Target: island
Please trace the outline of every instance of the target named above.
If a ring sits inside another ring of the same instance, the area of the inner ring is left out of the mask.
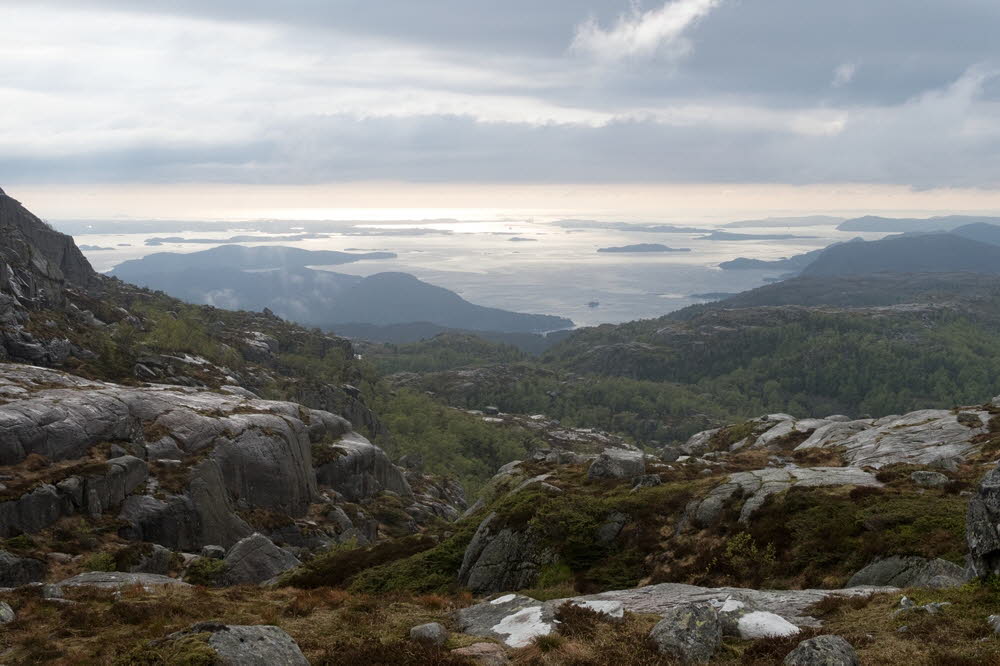
[[[601,248],[596,251],[600,253],[657,253],[680,252],[690,252],[690,248],[672,248],[661,244],[647,243],[641,243],[626,246]]]

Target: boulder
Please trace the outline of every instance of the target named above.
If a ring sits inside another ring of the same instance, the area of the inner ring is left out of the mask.
[[[200,553],[202,557],[209,559],[224,559],[226,555],[226,549],[217,545],[207,545],[202,548]]]
[[[44,562],[36,559],[17,556],[7,551],[0,550],[0,587],[16,587],[29,583],[43,580],[46,574],[47,568]]]
[[[722,627],[716,610],[709,603],[695,603],[671,609],[663,614],[663,618],[652,630],[649,636],[659,653],[685,664],[708,663],[722,644]]]
[[[945,486],[951,481],[948,477],[940,472],[928,471],[916,471],[910,474],[910,479],[918,486],[929,488],[940,488]]]
[[[305,658],[296,642],[283,630],[277,626],[257,625],[226,625],[218,623],[206,622],[197,624],[183,631],[174,633],[154,643],[153,647],[182,640],[202,641],[207,645],[209,654],[220,666],[308,666],[309,662]]]
[[[10,605],[5,602],[0,602],[0,625],[8,624],[16,619],[16,614]]]
[[[459,582],[474,592],[482,594],[494,593],[528,588],[534,584],[542,567],[555,561],[555,552],[541,543],[541,538],[528,526],[519,529],[498,525],[497,515],[492,512],[480,525],[465,551],[459,574]]]
[[[449,637],[449,632],[439,623],[434,622],[412,627],[409,634],[411,640],[437,646],[443,646],[447,641]]]
[[[860,666],[860,660],[852,645],[843,638],[833,635],[822,635],[801,642],[792,652],[788,654],[783,662],[785,666]]]
[[[317,462],[316,477],[319,484],[331,487],[350,501],[355,502],[370,498],[383,491],[390,491],[407,498],[412,496],[412,490],[401,469],[392,464],[390,460],[382,450],[357,433],[348,433],[335,443],[320,445],[328,451],[326,458]]]
[[[456,649],[451,651],[451,654],[465,658],[480,666],[504,666],[509,663],[509,659],[503,647],[495,643],[487,643],[475,643],[466,647]]]
[[[302,563],[295,556],[279,548],[265,536],[259,533],[254,534],[241,540],[231,548],[224,559],[225,571],[221,579],[225,585],[253,584],[264,583]]]
[[[964,584],[968,578],[963,568],[953,563],[939,559],[931,560],[915,556],[894,556],[873,562],[854,574],[847,583],[847,587],[871,586],[889,586],[902,588],[913,587],[948,588]]]
[[[617,449],[606,449],[593,461],[588,470],[588,479],[631,479],[643,475],[645,471],[645,457],[642,452]]]
[[[462,632],[474,636],[498,639],[508,646],[518,648],[527,646],[538,636],[547,635],[555,630],[554,612],[552,606],[521,595],[509,594],[490,601],[482,603],[457,611],[456,620]]]
[[[145,573],[165,575],[170,569],[173,558],[173,552],[166,548],[157,544],[146,544],[146,548],[139,552],[137,560],[129,566],[128,571],[134,573]]]

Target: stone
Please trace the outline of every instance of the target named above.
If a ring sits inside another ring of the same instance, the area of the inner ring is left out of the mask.
[[[226,549],[217,545],[206,545],[201,549],[200,556],[209,559],[224,559],[226,555]]]
[[[468,659],[481,666],[503,666],[509,663],[509,659],[503,647],[495,643],[475,643],[466,647],[452,650],[451,654]]]
[[[264,583],[301,564],[295,556],[279,548],[265,536],[259,533],[254,534],[241,540],[231,548],[224,559],[225,571],[221,579],[224,585],[255,584]]]
[[[613,511],[607,515],[604,522],[598,528],[596,534],[598,543],[605,544],[609,544],[616,539],[621,532],[628,520],[628,516],[618,511]]]
[[[964,568],[953,563],[938,559],[931,560],[915,556],[892,556],[872,563],[855,573],[849,580],[846,587],[873,586],[888,586],[901,588],[916,587],[942,588],[955,587],[963,584],[969,579]]]
[[[663,614],[663,618],[652,630],[649,636],[659,653],[687,664],[708,663],[720,647],[722,638],[722,628],[716,611],[709,603],[693,603],[668,610]]]
[[[46,564],[42,561],[31,558],[17,556],[7,551],[0,550],[0,587],[15,587],[44,579],[47,569]]]
[[[390,491],[407,498],[412,497],[412,490],[401,469],[395,466],[382,450],[357,433],[351,432],[344,434],[340,440],[332,444],[322,445],[330,450],[331,460],[318,466],[316,470],[316,478],[319,484],[332,488],[349,500],[355,502],[371,498],[383,491]]]
[[[588,470],[588,479],[632,479],[645,473],[645,458],[642,452],[631,451],[616,449],[607,449],[594,460]]]
[[[643,488],[654,487],[662,484],[662,478],[657,474],[651,474],[635,477],[633,480],[633,486],[632,491],[635,492]]]
[[[0,625],[8,624],[16,619],[16,614],[10,605],[5,602],[0,602]]]
[[[449,637],[449,632],[439,623],[434,622],[412,627],[409,634],[411,640],[437,646],[443,646],[447,641]]]
[[[950,480],[947,476],[939,472],[927,471],[916,471],[910,474],[910,479],[918,486],[929,488],[941,488],[948,484]]]
[[[841,637],[833,635],[821,635],[801,642],[792,652],[787,655],[783,662],[785,666],[860,666],[860,661],[856,652],[851,644]]]
[[[994,634],[1000,634],[1000,615],[994,615],[987,616],[987,622]]]

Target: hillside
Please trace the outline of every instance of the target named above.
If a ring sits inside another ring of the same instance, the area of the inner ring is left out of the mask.
[[[840,244],[827,249],[802,271],[803,276],[857,275],[885,272],[962,272],[1000,274],[1000,247],[951,234],[930,234],[926,235],[903,236],[868,242]]]
[[[449,290],[426,283],[409,274],[389,272],[362,277],[312,269],[308,267],[384,258],[385,253],[353,254],[278,247],[256,247],[225,246],[187,254],[157,253],[138,260],[125,262],[111,272],[113,276],[141,286],[160,290],[190,303],[213,305],[230,309],[262,310],[266,308],[285,318],[302,324],[330,329],[342,324],[364,324],[378,326],[424,322],[447,328],[492,331],[504,333],[536,333],[573,327],[572,320],[554,316],[516,313],[472,304]]]
[[[561,342],[541,363],[473,335],[449,333],[411,347],[374,353],[376,362],[414,369],[382,379],[348,341],[259,313],[198,306],[91,272],[70,240],[13,205],[0,208],[0,253],[11,277],[1,284],[0,433],[0,616],[4,660],[10,663],[207,664],[665,664],[703,660],[726,664],[772,664],[831,642],[850,659],[884,663],[901,655],[929,655],[930,663],[993,663],[1000,655],[988,617],[1000,602],[996,587],[1000,399],[964,398],[999,377],[997,276],[945,275],[801,278],[658,320],[586,329]],[[866,414],[818,408],[875,390],[885,391]],[[732,307],[740,298],[762,302],[839,297],[844,304]],[[879,402],[938,400],[935,410],[882,410]],[[857,300],[881,298],[896,304],[850,305],[849,289]],[[591,426],[604,422],[648,446]],[[784,395],[799,385],[814,387],[805,397]],[[772,402],[796,407],[791,414],[769,409]],[[458,400],[477,401],[476,409],[456,409]]]

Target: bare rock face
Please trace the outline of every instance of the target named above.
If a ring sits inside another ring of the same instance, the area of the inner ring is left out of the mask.
[[[620,449],[605,449],[591,464],[588,470],[588,479],[631,479],[645,474],[645,463],[644,454],[639,451],[631,451]]]
[[[497,514],[490,514],[480,525],[465,552],[458,581],[476,593],[491,593],[528,588],[535,583],[542,567],[554,561],[556,555],[541,543],[539,537],[529,528],[518,529],[497,525]]]
[[[372,497],[378,493],[387,490],[405,497],[411,497],[413,493],[402,471],[392,463],[382,450],[357,433],[350,433],[333,443],[319,445],[326,449],[328,460],[319,465],[316,474],[319,483],[329,486],[343,495],[350,501],[358,501]]]

